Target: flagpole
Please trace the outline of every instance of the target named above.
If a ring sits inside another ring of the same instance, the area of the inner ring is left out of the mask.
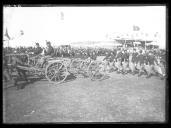
[[[8,45],[7,52],[9,52],[9,39],[8,41]]]

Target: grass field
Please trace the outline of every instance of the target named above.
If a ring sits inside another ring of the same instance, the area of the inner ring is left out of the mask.
[[[12,87],[7,89],[4,89],[3,94],[4,101],[3,108],[4,115],[3,118],[5,123],[34,123],[57,122],[165,122],[165,90],[166,86],[165,84],[165,80],[161,80],[157,77],[154,76],[148,79],[143,76],[139,77],[128,74],[127,75],[117,74],[113,72],[109,76],[109,78],[101,81],[92,81],[88,78],[77,78],[74,80],[57,85],[50,84],[45,80],[40,80],[26,86],[24,89],[16,90],[16,87]]]

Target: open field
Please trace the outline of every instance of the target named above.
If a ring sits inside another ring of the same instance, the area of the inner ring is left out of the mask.
[[[24,89],[16,90],[16,87],[11,87],[3,90],[4,105],[3,103],[4,119],[4,123],[34,123],[57,122],[155,122],[165,122],[165,80],[161,80],[157,77],[154,76],[148,79],[145,78],[145,76],[138,77],[137,75],[134,76],[129,74],[125,75],[119,74],[112,72],[109,78],[101,81],[92,81],[88,78],[77,78],[71,81],[67,82],[57,85],[50,84],[45,80],[38,80],[31,84],[28,84]]]

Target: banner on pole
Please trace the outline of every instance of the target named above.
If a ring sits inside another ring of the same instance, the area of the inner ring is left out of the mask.
[[[133,31],[139,31],[140,29],[140,27],[135,25],[133,27]]]
[[[5,35],[8,39],[9,41],[11,39],[8,33],[7,27],[6,30]]]

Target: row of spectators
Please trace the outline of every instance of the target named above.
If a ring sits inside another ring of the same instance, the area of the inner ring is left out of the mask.
[[[23,54],[34,53],[32,54],[37,55],[43,52],[44,49],[45,53],[46,56],[46,54],[51,55],[53,57],[84,57],[86,55],[90,56],[90,54],[94,53],[98,56],[105,56],[107,52],[111,52],[116,53],[119,49],[131,51],[133,49],[131,48],[114,48],[111,50],[112,49],[100,48],[89,48],[91,47],[85,48],[75,48],[68,45],[69,46],[61,46],[54,48],[51,46],[50,42],[47,42],[47,48],[41,48],[37,42],[35,47],[20,47],[16,48],[8,47],[3,48],[3,52],[6,54],[18,54],[25,53]],[[160,54],[162,56],[166,54],[166,51],[164,50],[158,49],[154,49],[152,50],[145,50],[148,51],[152,51],[154,55]],[[135,49],[139,50],[141,49],[137,48]],[[46,52],[47,50],[47,53]]]

